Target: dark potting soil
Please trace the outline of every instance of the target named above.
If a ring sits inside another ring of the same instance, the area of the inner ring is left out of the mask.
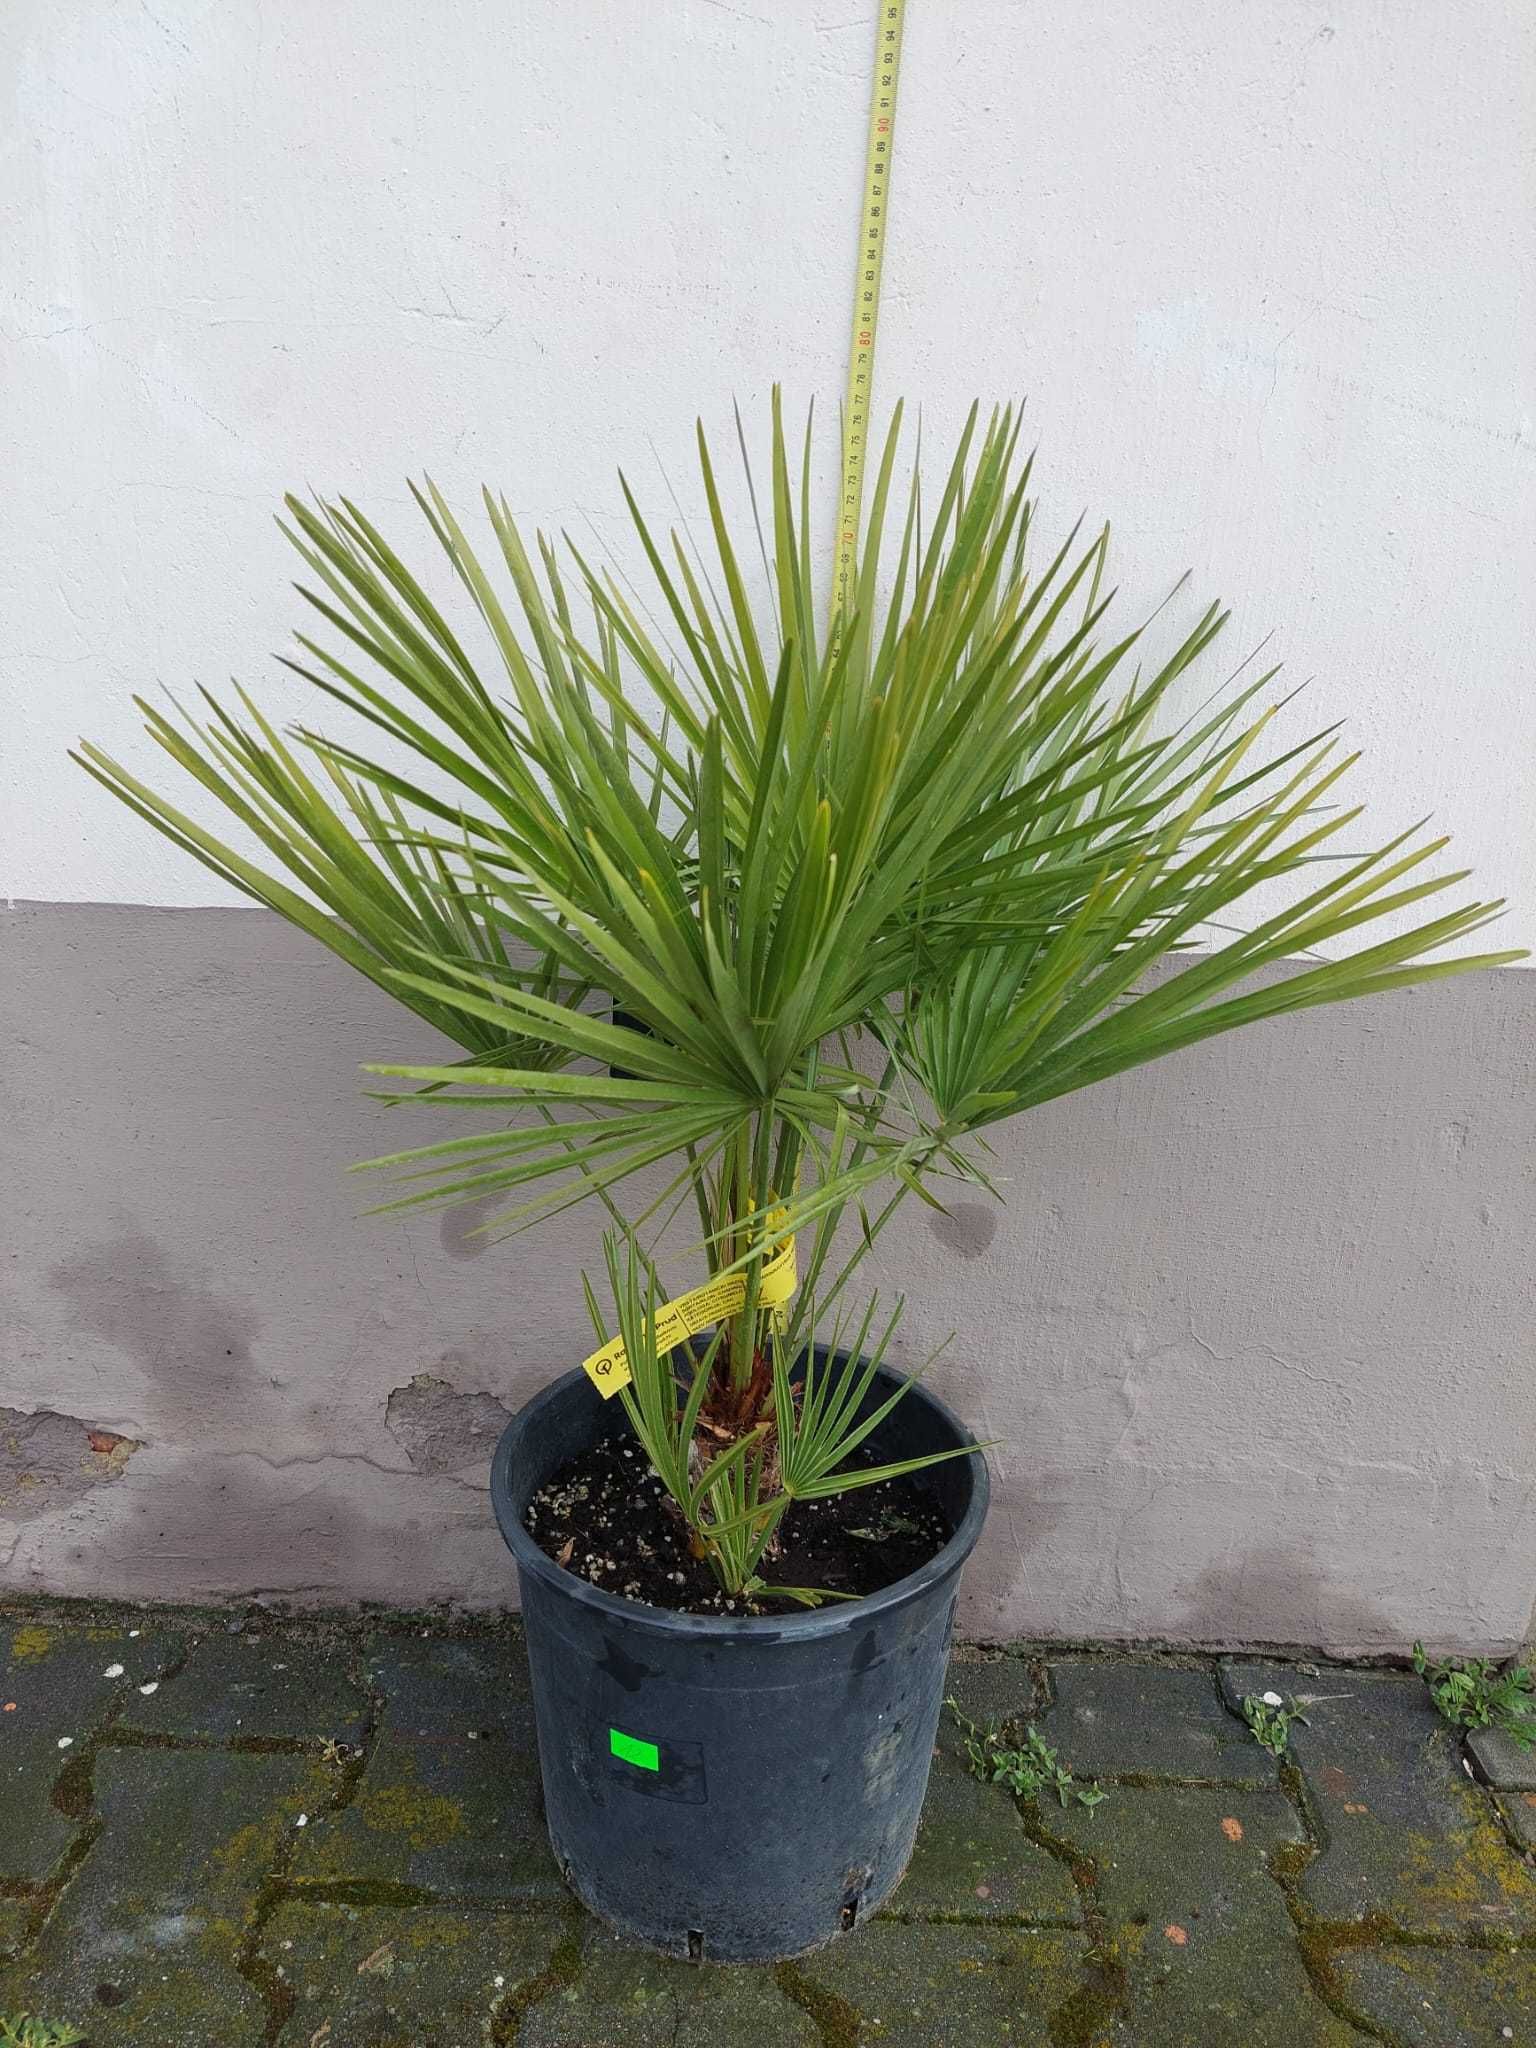
[[[604,1440],[561,1467],[532,1498],[524,1520],[531,1536],[552,1560],[606,1592],[673,1611],[742,1615],[804,1611],[801,1603],[763,1595],[751,1600],[727,1598],[707,1561],[690,1555],[687,1526],[636,1440],[622,1435]],[[911,1475],[835,1496],[792,1504],[779,1524],[779,1552],[758,1566],[764,1582],[859,1596],[880,1591],[936,1556],[954,1530],[920,1475]]]

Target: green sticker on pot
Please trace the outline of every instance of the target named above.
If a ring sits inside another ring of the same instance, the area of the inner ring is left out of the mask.
[[[609,1738],[611,1754],[641,1770],[656,1772],[660,1769],[659,1749],[656,1744],[638,1738],[610,1726]]]

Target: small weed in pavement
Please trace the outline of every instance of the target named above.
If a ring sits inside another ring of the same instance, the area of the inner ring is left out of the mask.
[[[1285,1700],[1277,1693],[1270,1692],[1262,1695],[1252,1694],[1244,1696],[1241,1702],[1242,1717],[1256,1741],[1278,1758],[1284,1758],[1288,1750],[1292,1727],[1297,1724],[1306,1725],[1307,1719],[1294,1700]]]
[[[1536,1747],[1536,1672],[1522,1663],[1501,1669],[1493,1659],[1449,1658],[1441,1662],[1428,1657],[1420,1641],[1413,1646],[1413,1668],[1426,1682],[1437,1710],[1449,1721],[1462,1729],[1496,1728],[1524,1747]]]
[[[970,1774],[985,1782],[1004,1784],[1013,1792],[1035,1799],[1044,1790],[1054,1791],[1063,1807],[1075,1802],[1091,1811],[1107,1796],[1100,1788],[1079,1786],[1057,1752],[1045,1742],[1033,1725],[1027,1727],[1021,1747],[1006,1746],[994,1721],[981,1728],[962,1713],[954,1697],[945,1701],[962,1735]]]
[[[79,2030],[67,2024],[51,2022],[25,2014],[12,2017],[0,2016],[0,2048],[69,2048],[86,2040],[86,2036]]]

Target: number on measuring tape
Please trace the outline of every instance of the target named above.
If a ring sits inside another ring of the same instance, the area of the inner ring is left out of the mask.
[[[887,185],[894,140],[895,99],[905,0],[887,0],[880,13],[876,65],[867,144],[859,263],[843,433],[841,514],[833,591],[833,614],[845,612],[853,596],[862,502],[868,411],[878,319],[879,291],[888,206]]]

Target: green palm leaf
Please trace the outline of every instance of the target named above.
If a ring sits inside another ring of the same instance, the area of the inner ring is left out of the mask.
[[[615,1192],[645,1175],[647,1219],[693,1188],[704,1268],[748,1275],[747,1300],[695,1378],[652,1358],[630,1401],[632,1419],[731,1586],[756,1579],[788,1496],[870,1481],[841,1463],[860,1445],[855,1384],[789,1394],[793,1363],[906,1193],[934,1199],[947,1176],[989,1185],[973,1142],[997,1121],[1241,1025],[1521,957],[1463,950],[1501,906],[1444,897],[1466,877],[1433,867],[1444,842],[1414,833],[1362,850],[1333,726],[1284,738],[1271,673],[1223,684],[1189,710],[1182,692],[1227,622],[1213,604],[1157,665],[1139,665],[1144,627],[1111,627],[1107,530],[1034,564],[1036,524],[1014,408],[968,419],[934,504],[902,477],[900,408],[882,448],[848,613],[824,620],[810,530],[811,427],[794,470],[777,393],[763,506],[747,466],[754,543],[738,532],[701,427],[702,554],[654,525],[622,484],[655,606],[563,541],[523,536],[503,497],[483,495],[490,544],[479,551],[435,485],[413,487],[417,504],[496,656],[488,677],[395,545],[348,500],[285,508],[316,626],[289,664],[351,728],[279,734],[243,692],[193,718],[142,707],[151,737],[229,821],[225,838],[88,742],[76,758],[122,801],[233,886],[302,927],[463,1049],[465,1059],[375,1064],[392,1101],[478,1122],[368,1163],[402,1176],[396,1207],[506,1194],[508,1228],[596,1196],[617,1222],[608,1278],[627,1343],[644,1348],[660,1280]],[[813,1230],[805,1287],[774,1346],[755,1297],[757,1267],[779,1234]]]

